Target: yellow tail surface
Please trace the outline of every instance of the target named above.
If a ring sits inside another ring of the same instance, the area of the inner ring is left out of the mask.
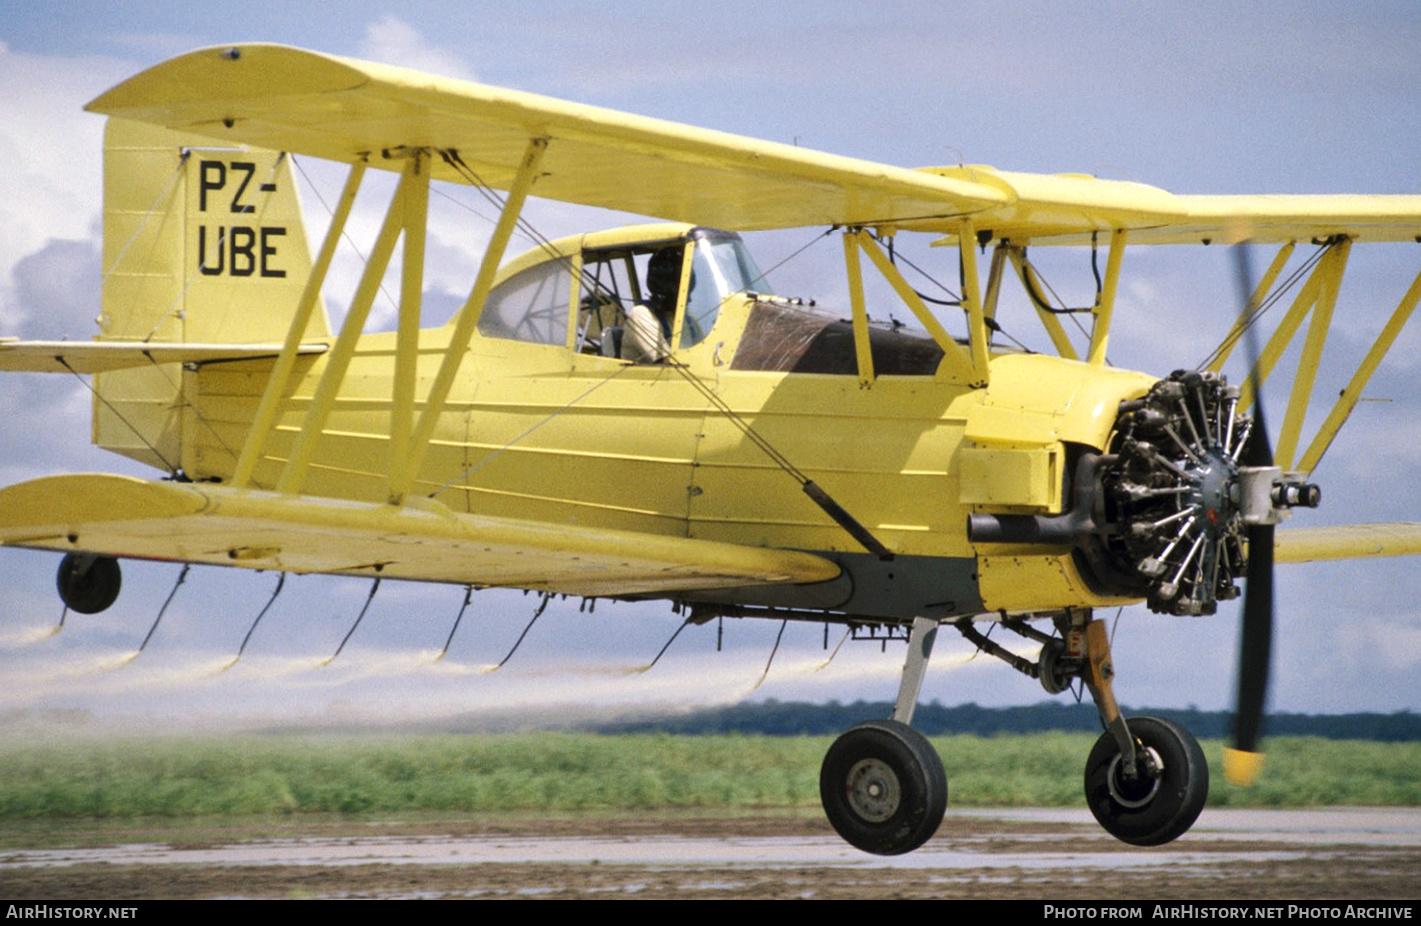
[[[215,147],[211,141],[113,117],[106,127],[104,173],[104,270],[99,339],[164,343],[240,344],[282,342],[311,270],[311,259],[288,155],[252,148]],[[94,443],[171,472],[184,467],[184,430],[191,430],[192,374],[175,364],[97,374],[95,379]],[[324,308],[313,314],[303,339],[319,339],[330,333]]]

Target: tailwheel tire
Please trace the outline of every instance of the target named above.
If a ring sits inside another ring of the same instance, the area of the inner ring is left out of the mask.
[[[73,553],[69,553],[62,558],[57,575],[56,582],[59,595],[68,609],[84,614],[94,614],[104,611],[114,603],[121,589],[121,570],[118,562],[115,558]]]
[[[1169,721],[1149,716],[1127,720],[1141,763],[1135,780],[1122,775],[1122,757],[1113,733],[1105,732],[1090,751],[1085,770],[1085,791],[1090,810],[1105,830],[1122,841],[1137,846],[1159,846],[1178,838],[1194,824],[1204,806],[1208,791],[1208,767],[1200,746],[1188,732]],[[1151,775],[1147,766],[1152,763],[1158,771]]]
[[[899,855],[916,849],[935,833],[943,818],[947,802],[947,780],[940,757],[925,737],[905,724],[890,720],[864,722],[849,729],[832,744],[822,764],[820,780],[821,799],[828,819],[842,838],[862,851],[882,855]]]

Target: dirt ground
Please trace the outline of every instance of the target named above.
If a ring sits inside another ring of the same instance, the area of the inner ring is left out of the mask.
[[[1415,899],[1421,895],[1421,844],[1317,839],[1283,841],[1245,834],[1196,834],[1160,850],[1139,850],[1115,842],[1087,825],[951,817],[925,849],[892,863],[856,853],[821,862],[757,861],[757,846],[804,845],[823,859],[841,850],[826,822],[808,816],[732,819],[679,816],[620,821],[597,818],[410,824],[326,823],[146,830],[147,862],[125,862],[125,848],[82,826],[61,834],[5,833],[8,848],[0,851],[0,897],[30,900],[252,898],[468,898],[903,899],[1195,900],[1258,901]],[[598,858],[597,847],[580,854],[583,839],[591,846],[700,846],[724,844],[724,858],[677,860],[675,853],[630,864]],[[431,846],[457,857],[460,845],[481,851],[479,861],[385,860],[408,847]],[[271,847],[317,846],[299,862],[264,862]],[[568,860],[548,861],[543,851],[525,849],[551,844]],[[180,859],[205,854],[219,860],[191,864]],[[355,847],[357,854],[338,857],[333,847]]]

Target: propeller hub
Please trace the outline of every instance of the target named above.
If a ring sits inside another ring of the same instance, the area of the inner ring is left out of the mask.
[[[1183,469],[1197,480],[1185,497],[1185,504],[1201,514],[1199,523],[1203,531],[1214,537],[1218,537],[1231,526],[1232,515],[1237,513],[1236,489],[1239,467],[1217,446],[1211,446],[1200,452],[1198,461],[1187,461]]]

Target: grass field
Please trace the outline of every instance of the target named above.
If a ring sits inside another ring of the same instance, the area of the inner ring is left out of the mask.
[[[829,737],[682,736],[535,733],[511,735],[277,735],[216,738],[163,738],[0,746],[0,821],[299,815],[481,814],[618,810],[796,808],[818,806],[818,768]],[[1279,737],[1270,741],[1267,775],[1251,789],[1232,788],[1220,776],[1220,743],[1204,743],[1214,774],[1209,803],[1214,806],[1421,805],[1421,745]],[[993,737],[958,736],[933,739],[947,766],[952,806],[1080,806],[1082,763],[1095,737],[1075,733]]]

